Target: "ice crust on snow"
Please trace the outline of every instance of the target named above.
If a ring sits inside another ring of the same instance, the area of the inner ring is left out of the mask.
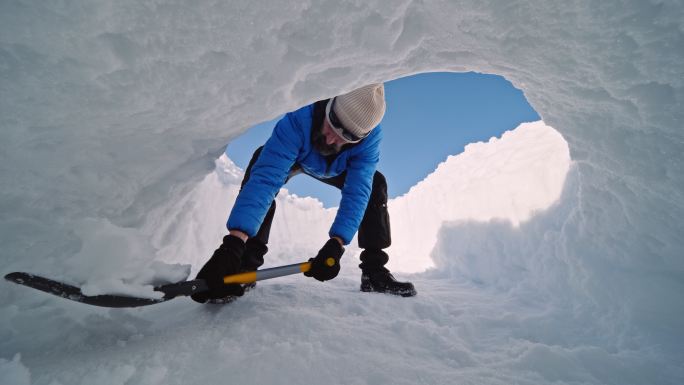
[[[416,277],[422,295],[409,304],[378,296],[358,297],[353,263],[346,263],[340,280],[321,287],[286,279],[229,310],[210,311],[175,303],[137,312],[84,309],[9,287],[0,292],[0,357],[3,367],[27,367],[36,383],[82,383],[87,378],[111,378],[123,383],[189,382],[205,361],[222,363],[222,369],[206,375],[208,381],[249,365],[249,354],[284,367],[261,368],[256,380],[306,382],[309,364],[338,363],[319,377],[330,383],[421,383],[682,383],[684,296],[684,158],[683,106],[684,8],[679,1],[480,2],[476,1],[285,3],[144,3],[129,1],[80,3],[4,1],[0,5],[0,236],[3,271],[25,270],[70,279],[105,273],[108,268],[130,269],[150,263],[143,255],[114,261],[116,247],[126,252],[151,252],[159,262],[197,265],[217,244],[222,228],[207,232],[205,225],[223,216],[239,186],[199,189],[210,179],[236,182],[240,174],[212,172],[225,143],[253,124],[368,83],[426,71],[475,71],[502,75],[522,90],[540,116],[566,139],[572,161],[558,201],[549,208],[522,206],[521,198],[511,202],[509,219],[467,208],[487,209],[478,198],[455,194],[441,225],[432,224],[437,235],[415,250],[393,245],[399,269],[414,258],[404,253],[429,251],[436,270]],[[273,248],[270,261],[286,260],[298,252],[307,259],[327,231],[307,225],[335,214],[281,192],[283,219],[275,238],[296,240],[283,249]],[[395,212],[426,186],[440,187],[429,179],[392,204]],[[483,173],[502,171],[502,158],[482,157]],[[189,349],[175,355],[157,350],[178,345],[177,334]],[[462,179],[476,192],[477,171],[469,167]],[[376,338],[372,345],[354,335],[367,327]],[[73,362],[84,363],[74,374],[63,368]],[[130,357],[111,347],[125,341]],[[180,360],[195,346],[197,359]],[[102,256],[87,252],[109,244]],[[45,325],[62,325],[60,336]],[[188,269],[171,267],[170,277]],[[391,322],[375,313],[393,314]],[[457,199],[473,199],[457,208]],[[342,343],[354,351],[339,351]]]

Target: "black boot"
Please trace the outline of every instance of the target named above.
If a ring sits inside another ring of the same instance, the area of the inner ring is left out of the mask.
[[[246,248],[242,257],[241,272],[247,272],[256,271],[264,262],[264,255],[268,252],[268,247],[261,242],[253,238],[249,238],[246,243]],[[251,283],[243,284],[243,288],[247,291],[253,289],[256,285],[256,281]]]
[[[413,284],[409,282],[398,282],[384,265],[388,260],[387,254],[381,250],[364,250],[361,254],[361,259],[362,263],[358,266],[362,269],[361,284],[361,291],[366,292],[376,292],[402,296],[403,297],[411,297],[416,295],[417,293]]]

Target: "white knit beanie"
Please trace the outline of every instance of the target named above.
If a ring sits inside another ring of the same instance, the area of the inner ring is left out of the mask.
[[[358,137],[364,137],[375,127],[379,124],[384,115],[386,107],[384,93],[384,85],[380,83],[368,85],[339,96],[335,97],[334,109],[335,113],[344,127]]]

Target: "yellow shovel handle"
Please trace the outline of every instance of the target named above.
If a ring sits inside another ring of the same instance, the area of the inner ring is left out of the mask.
[[[311,262],[304,262],[295,264],[270,268],[254,271],[235,274],[233,275],[225,276],[223,280],[225,284],[245,284],[268,279],[289,275],[308,272],[311,268]],[[336,261],[331,257],[326,259],[326,264],[331,267],[335,265]]]

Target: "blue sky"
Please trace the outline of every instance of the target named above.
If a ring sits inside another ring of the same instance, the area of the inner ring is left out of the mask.
[[[501,76],[475,73],[426,73],[402,78],[385,83],[387,110],[382,123],[384,138],[381,147],[381,157],[378,169],[387,177],[389,197],[393,198],[408,192],[409,188],[422,180],[450,155],[460,154],[468,143],[489,140],[492,136],[500,137],[503,132],[513,129],[523,122],[535,121],[540,119],[519,90]],[[270,135],[277,119],[255,126],[229,144],[225,153],[241,168],[246,168],[253,151],[264,143]],[[312,196],[322,201],[325,207],[337,207],[340,199],[340,191],[305,175],[300,175],[291,179],[285,187],[292,193],[302,196]]]

